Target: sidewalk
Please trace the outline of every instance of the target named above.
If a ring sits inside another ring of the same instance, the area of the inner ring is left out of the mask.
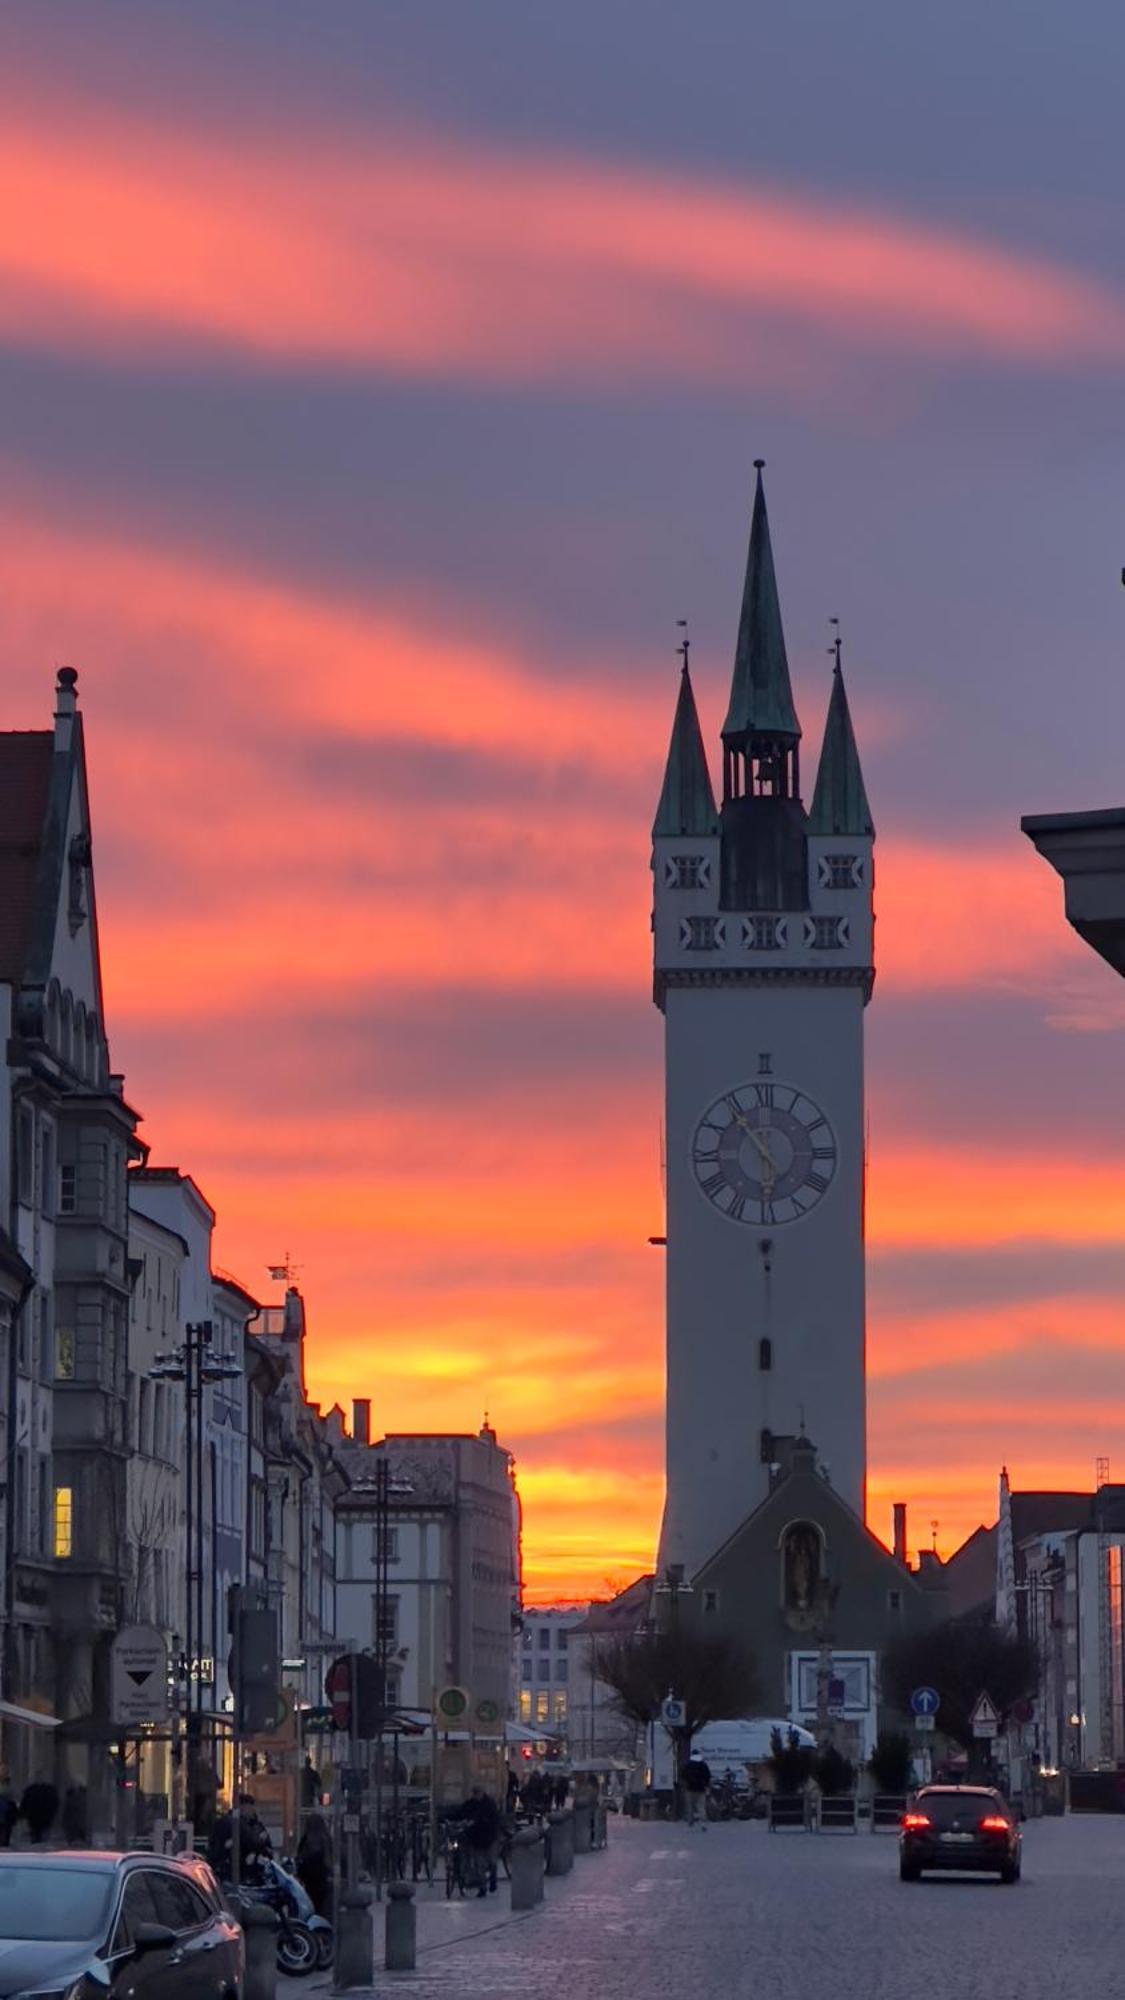
[[[535,1920],[541,1911],[511,1913],[509,1884],[502,1876],[497,1891],[481,1900],[477,1895],[447,1899],[440,1885],[417,1884],[415,1899],[417,1918],[417,1957],[419,1970],[429,1954],[486,1934]],[[322,1995],[331,1991],[332,1975],[327,1973],[300,1979],[279,1977],[277,1987],[278,2000],[296,2000],[297,1995]],[[386,1904],[373,1904],[376,1973],[382,1978]],[[547,1884],[547,1893],[553,1899],[565,1896],[577,1873],[577,1868],[569,1876]],[[409,1974],[387,1976],[391,1983],[411,1979]],[[356,2000],[361,2000],[365,1989],[351,1989]]]

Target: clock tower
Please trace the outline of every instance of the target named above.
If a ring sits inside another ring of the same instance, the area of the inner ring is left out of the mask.
[[[664,782],[653,829],[655,1001],[665,1016],[667,1227],[666,1503],[659,1564],[680,1563],[693,1575],[769,1492],[771,1467],[786,1441],[807,1433],[833,1486],[862,1518],[865,1506],[865,1361],[863,1012],[873,987],[873,829],[844,686],[838,644],[822,747],[810,807],[801,800],[799,723],[794,706],[759,462],[729,705],[722,731],[722,799],[717,805],[685,655]]]

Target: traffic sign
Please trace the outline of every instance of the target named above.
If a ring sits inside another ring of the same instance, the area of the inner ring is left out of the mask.
[[[351,1656],[345,1655],[338,1657],[329,1668],[325,1676],[325,1690],[331,1709],[333,1725],[340,1730],[349,1730],[352,1717],[352,1694],[353,1678]]]
[[[445,1722],[457,1722],[463,1720],[467,1713],[470,1705],[470,1696],[464,1688],[451,1685],[441,1690],[437,1695],[435,1704],[438,1716]]]
[[[686,1702],[678,1697],[668,1696],[661,1703],[661,1719],[665,1727],[672,1729],[686,1727],[687,1707]]]
[[[917,1714],[914,1719],[914,1726],[918,1732],[933,1732],[936,1726],[934,1716],[930,1714]]]
[[[910,1698],[910,1706],[915,1717],[934,1717],[940,1708],[940,1696],[932,1686],[920,1686],[913,1691]]]
[[[498,1722],[500,1718],[500,1708],[497,1702],[487,1697],[477,1702],[475,1712],[476,1720],[485,1725],[492,1725]]]
[[[123,1627],[113,1638],[111,1660],[111,1706],[114,1723],[122,1727],[164,1722],[168,1714],[168,1661],[166,1644],[161,1633],[150,1625]]]
[[[996,1737],[999,1725],[999,1714],[989,1695],[982,1691],[971,1713],[970,1720],[975,1738],[991,1739]]]

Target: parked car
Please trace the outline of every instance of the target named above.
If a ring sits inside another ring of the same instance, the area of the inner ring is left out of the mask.
[[[211,1869],[195,1857],[169,1858],[144,1853],[0,1850],[0,2000],[136,2000],[240,2000],[244,1960],[242,1930],[225,1907]]]
[[[1017,1817],[997,1789],[964,1785],[930,1785],[918,1790],[903,1816],[900,1831],[900,1876],[903,1881],[918,1881],[925,1870],[951,1870],[998,1874],[1002,1883],[1017,1883],[1021,1870],[1022,1837]]]

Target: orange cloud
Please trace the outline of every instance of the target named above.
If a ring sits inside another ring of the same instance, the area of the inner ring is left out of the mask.
[[[1125,311],[1121,297],[1082,274],[956,231],[810,197],[603,162],[449,141],[381,121],[376,135],[295,140],[292,130],[195,135],[112,115],[83,101],[29,106],[17,77],[10,78],[0,143],[0,177],[7,193],[0,219],[0,329],[60,345],[100,342],[149,354],[163,342],[203,342],[269,362],[335,362],[405,373],[479,379],[745,377],[750,351],[758,379],[815,381],[844,342],[918,355],[936,352],[1046,364],[1095,360],[1119,367]],[[801,333],[821,342],[815,368],[796,357]]]

